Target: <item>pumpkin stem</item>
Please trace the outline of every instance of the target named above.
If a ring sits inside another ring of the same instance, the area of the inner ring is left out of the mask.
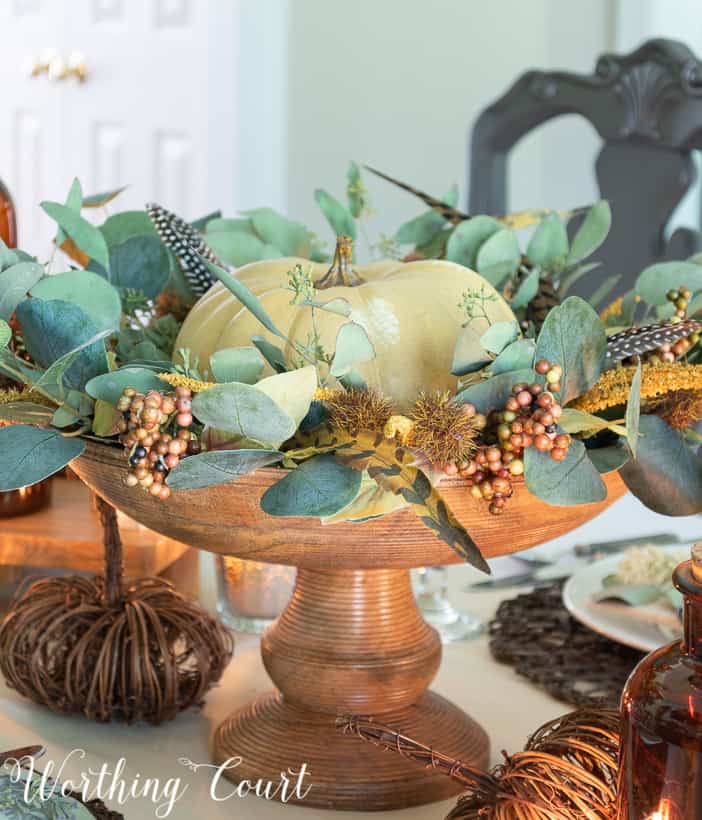
[[[336,248],[331,266],[325,275],[314,284],[317,289],[324,289],[336,286],[354,287],[363,284],[364,280],[352,268],[353,250],[353,241],[351,237],[346,235],[337,236]]]

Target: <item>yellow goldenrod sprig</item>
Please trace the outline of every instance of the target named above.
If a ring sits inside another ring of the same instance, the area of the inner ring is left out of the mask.
[[[217,382],[206,382],[195,379],[176,373],[160,373],[158,376],[159,379],[173,387],[183,387],[188,389],[195,393],[201,392],[215,386]]]
[[[648,400],[663,396],[674,391],[702,389],[702,365],[692,365],[679,363],[669,364],[657,364],[645,363],[642,368],[641,391],[641,400]],[[571,403],[571,407],[591,413],[626,404],[631,384],[636,368],[631,366],[614,368],[603,373],[593,387],[586,393]]]

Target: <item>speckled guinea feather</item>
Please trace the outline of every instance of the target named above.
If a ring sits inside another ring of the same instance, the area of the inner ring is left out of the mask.
[[[195,294],[201,295],[208,291],[217,280],[211,273],[203,260],[207,260],[220,267],[227,269],[225,265],[206,243],[200,233],[186,221],[172,212],[155,203],[148,203],[146,207],[146,211],[160,237],[164,243],[174,254],[183,273]]]
[[[615,362],[634,357],[656,350],[666,344],[672,344],[679,340],[702,330],[702,323],[692,318],[677,322],[666,321],[639,327],[633,327],[609,336],[607,343],[607,356],[609,361]]]

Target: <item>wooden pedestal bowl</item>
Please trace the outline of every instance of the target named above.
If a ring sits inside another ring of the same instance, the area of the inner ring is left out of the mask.
[[[459,708],[427,689],[440,665],[441,644],[437,633],[423,621],[411,590],[409,568],[454,563],[462,560],[408,509],[362,524],[324,525],[310,518],[272,518],[260,510],[260,495],[281,476],[277,468],[262,469],[228,485],[173,494],[166,503],[124,485],[125,463],[120,449],[89,442],[86,452],[71,465],[92,490],[149,528],[199,548],[259,561],[298,566],[296,589],[283,615],[264,634],[261,646],[263,662],[277,689],[262,695],[229,717],[215,732],[212,751],[217,764],[238,756],[243,762],[230,772],[234,781],[280,780],[280,773],[307,764],[306,785],[313,786],[303,801],[304,806],[354,810],[398,809],[454,796],[461,788],[448,777],[372,747],[360,747],[356,738],[342,735],[336,725],[337,717],[350,714],[371,715],[411,736],[423,738],[462,762],[483,767],[488,764],[489,744],[485,731]],[[489,515],[484,504],[471,498],[463,479],[451,479],[441,484],[442,496],[488,558],[514,552],[562,535],[593,517],[626,492],[617,473],[607,474],[608,497],[601,503],[572,507],[549,507],[519,488],[500,519]]]

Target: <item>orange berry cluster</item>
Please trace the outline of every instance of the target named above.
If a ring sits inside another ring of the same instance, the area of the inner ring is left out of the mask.
[[[688,350],[700,341],[700,333],[694,333],[686,337],[681,338],[673,343],[663,345],[646,355],[645,360],[652,362],[661,362],[667,364],[672,363],[685,354]],[[675,310],[674,321],[686,319],[690,300],[692,293],[690,289],[685,286],[670,290],[666,293],[666,299],[673,304]]]
[[[143,395],[133,388],[126,388],[118,400],[117,408],[124,415],[119,425],[120,439],[125,448],[130,468],[124,482],[130,487],[141,487],[155,497],[165,501],[172,492],[165,482],[168,472],[178,465],[182,457],[199,453],[201,445],[190,429],[194,420],[191,412],[192,394],[188,388],[178,387],[173,395],[153,390]]]
[[[470,461],[459,466],[458,473],[468,480],[471,494],[476,498],[489,502],[489,512],[499,516],[504,510],[507,500],[513,493],[512,480],[524,474],[523,452],[532,446],[540,451],[549,453],[553,460],[562,461],[566,458],[571,441],[571,435],[558,432],[557,423],[562,411],[551,390],[556,391],[561,389],[562,368],[543,359],[536,363],[535,370],[546,379],[547,390],[537,383],[518,383],[513,386],[511,395],[506,401],[503,410],[495,410],[488,415],[484,441]]]

